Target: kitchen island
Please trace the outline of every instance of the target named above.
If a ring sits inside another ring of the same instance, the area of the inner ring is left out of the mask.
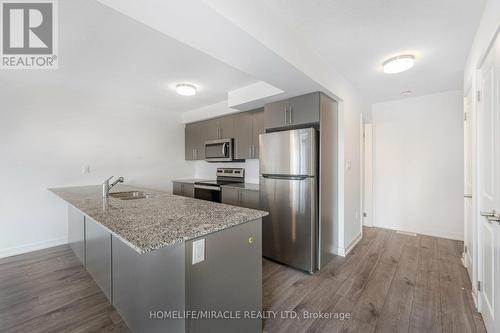
[[[261,320],[253,315],[262,308],[261,220],[267,213],[262,211],[198,200],[125,185],[121,185],[110,193],[110,198],[103,200],[100,186],[86,186],[49,189],[68,203],[68,242],[77,256],[133,332],[261,332]]]

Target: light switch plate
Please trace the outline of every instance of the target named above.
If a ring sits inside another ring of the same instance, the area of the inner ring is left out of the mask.
[[[205,260],[205,238],[194,241],[193,240],[192,247],[192,263],[193,265],[197,263],[201,262]]]

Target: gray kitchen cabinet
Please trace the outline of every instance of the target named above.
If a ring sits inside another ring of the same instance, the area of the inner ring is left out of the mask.
[[[251,190],[240,189],[228,187],[222,187],[222,203],[230,205],[248,208],[255,209],[259,209],[259,192]]]
[[[251,158],[255,159],[259,158],[259,135],[265,133],[264,122],[264,109],[257,109],[259,110],[253,112],[252,123],[252,137],[253,153]]]
[[[258,159],[259,134],[264,133],[263,118],[264,114],[262,109],[258,109],[252,111],[240,113],[235,117],[234,124],[235,141],[234,144],[234,154],[236,159]]]
[[[198,123],[187,124],[185,128],[185,160],[205,160],[205,145],[207,129],[207,122],[196,122]]]
[[[173,194],[176,195],[188,197],[194,197],[194,184],[179,182],[174,181],[173,184]]]
[[[240,206],[240,200],[239,202],[240,194],[240,190],[235,188],[231,188],[223,187],[222,190],[222,195],[221,202],[225,204],[236,206]]]
[[[249,223],[245,223],[221,232],[217,232],[195,239],[186,242],[185,258],[186,262],[185,284],[186,294],[186,310],[198,313],[208,311],[222,312],[229,310],[256,314],[262,310],[262,223],[256,221]],[[251,319],[243,317],[237,320],[218,319],[208,318],[186,319],[186,332],[197,333],[215,332],[220,333],[249,332],[262,332],[262,322],[260,318]],[[193,243],[204,238],[205,256],[203,261],[193,264]]]
[[[225,138],[230,138],[234,137],[234,120],[235,116],[230,115],[223,117],[217,118],[205,121],[206,126],[207,130],[206,139],[209,140],[213,140]]]
[[[212,140],[219,139],[219,124],[218,119],[211,119],[203,122],[206,124],[206,140]]]
[[[264,109],[264,124],[266,129],[271,129],[276,128],[318,123],[319,121],[320,99],[320,91],[311,93],[295,97],[288,99],[267,104]]]
[[[247,208],[255,209],[259,209],[260,198],[259,191],[247,190],[240,190],[241,205],[240,206]]]
[[[71,248],[81,263],[85,266],[85,216],[78,210],[72,206],[68,204],[68,243]]]
[[[285,100],[279,101],[271,103],[265,105],[264,110],[264,123],[266,129],[271,128],[277,128],[286,126],[288,121],[288,114],[289,100],[287,99]]]
[[[244,112],[237,115],[234,120],[234,130],[235,134],[234,139],[234,159],[248,159],[252,158],[253,140],[253,117],[252,113],[248,112]]]
[[[226,138],[234,138],[235,134],[234,127],[234,122],[235,116],[233,115],[229,115],[219,118],[218,119],[219,135],[219,139]]]
[[[195,138],[196,134],[195,127],[196,129],[196,124],[187,124],[185,128],[185,160],[195,160]]]
[[[85,242],[86,264],[86,270],[90,273],[94,280],[111,302],[112,299],[111,282],[112,278],[111,273],[111,234],[106,229],[90,218],[85,218]]]
[[[318,92],[308,94],[295,97],[290,99],[289,113],[289,125],[295,125],[317,123],[319,122],[320,102],[320,93]]]
[[[247,159],[258,158],[259,140],[258,135],[264,133],[264,113],[262,108],[259,109],[209,120],[188,124],[186,125],[185,134],[185,160],[205,160],[205,142],[208,140],[215,140],[225,138],[234,138],[234,158],[240,160]]]

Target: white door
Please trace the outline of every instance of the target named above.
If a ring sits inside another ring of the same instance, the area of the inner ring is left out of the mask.
[[[500,289],[500,261],[499,256],[500,248],[500,226],[495,219],[500,212],[499,179],[499,152],[500,146],[499,142],[500,118],[499,106],[500,90],[500,83],[499,79],[500,71],[500,41],[498,38],[478,70],[478,88],[480,93],[479,97],[477,118],[478,160],[478,205],[480,213],[478,217],[479,257],[479,279],[481,286],[479,293],[479,309],[482,314],[487,328],[489,332],[500,332],[500,306],[499,301]]]
[[[464,260],[471,280],[473,280],[473,260],[474,252],[473,241],[474,237],[473,222],[473,209],[472,190],[473,186],[472,181],[472,166],[473,158],[472,154],[473,134],[472,129],[473,131],[472,98],[472,88],[469,88],[464,97],[464,221]]]

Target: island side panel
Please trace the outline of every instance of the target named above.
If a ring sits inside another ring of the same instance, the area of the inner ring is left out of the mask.
[[[89,217],[85,217],[85,242],[86,264],[86,268],[101,289],[109,300],[112,301],[112,292],[111,285],[112,281],[111,244],[111,234],[105,228]]]
[[[168,311],[179,311],[178,315],[182,316],[185,308],[185,244],[183,243],[162,248],[148,253],[140,254],[117,238],[112,236],[113,272],[113,304],[128,326],[134,332],[177,332],[182,333],[185,329],[185,323],[183,319],[171,319],[165,318]]]
[[[78,210],[72,206],[68,204],[68,243],[71,248],[84,267],[85,265],[85,218],[83,214]]]
[[[230,311],[244,315],[244,311],[262,311],[262,220],[258,219],[186,242],[186,309],[194,311]],[[242,332],[262,332],[262,321],[258,319],[245,319],[208,319],[186,320],[186,332],[191,333],[203,333],[210,332],[226,333]],[[192,265],[193,242],[205,238],[205,260]]]

